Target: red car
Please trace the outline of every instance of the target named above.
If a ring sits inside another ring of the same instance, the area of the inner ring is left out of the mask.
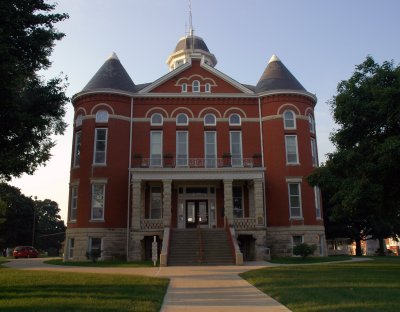
[[[13,252],[13,257],[18,258],[35,258],[37,257],[39,253],[38,252],[34,247],[30,246],[16,246]]]

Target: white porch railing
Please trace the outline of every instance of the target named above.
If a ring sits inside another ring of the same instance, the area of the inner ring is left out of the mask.
[[[233,220],[234,228],[237,230],[251,230],[256,228],[256,218],[234,218]]]
[[[141,221],[141,229],[144,230],[162,230],[163,228],[163,219],[144,219],[142,220]]]

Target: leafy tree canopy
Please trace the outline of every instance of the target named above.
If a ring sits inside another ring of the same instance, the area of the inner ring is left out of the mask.
[[[51,13],[55,8],[55,4],[49,4],[42,0],[9,0],[0,2],[0,101],[1,105],[0,114],[0,179],[7,180],[25,173],[32,174],[38,166],[45,163],[50,157],[50,151],[55,142],[49,137],[53,134],[63,134],[66,127],[63,117],[65,113],[65,105],[68,100],[64,92],[66,87],[63,79],[59,77],[46,81],[37,73],[41,70],[46,70],[51,64],[49,58],[56,41],[62,39],[64,35],[54,28],[54,24],[67,18],[67,14],[59,14]]]
[[[318,185],[330,196],[327,207],[330,211],[330,217],[341,224],[350,237],[357,241],[369,235],[379,239],[400,234],[400,198],[399,194],[400,172],[400,67],[386,61],[381,65],[377,64],[372,57],[368,56],[362,64],[356,66],[356,70],[350,79],[340,82],[337,89],[338,93],[330,102],[334,120],[339,125],[339,129],[332,134],[330,139],[337,149],[329,155],[326,164],[317,169],[309,178],[309,182],[313,185]]]

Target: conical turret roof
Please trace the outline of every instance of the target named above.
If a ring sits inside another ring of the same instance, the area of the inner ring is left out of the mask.
[[[290,90],[307,91],[285,66],[277,56],[273,55],[270,60],[256,87],[256,92],[258,93],[275,90]]]
[[[123,66],[114,52],[106,61],[83,89],[82,91],[109,90],[117,90],[122,91],[135,92],[135,85]]]

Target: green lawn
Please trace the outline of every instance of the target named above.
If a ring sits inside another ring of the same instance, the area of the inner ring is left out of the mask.
[[[95,262],[87,261],[69,261],[63,262],[63,260],[61,259],[51,259],[53,260],[48,260],[43,262],[47,264],[59,265],[74,266],[97,267],[151,267],[153,266],[153,262],[149,261],[135,262],[117,261],[99,261]]]
[[[281,264],[295,264],[316,263],[333,262],[338,261],[351,260],[351,256],[330,256],[328,257],[308,257],[305,259],[300,258],[302,257],[290,257],[274,258],[268,262],[274,263]]]
[[[5,268],[0,266],[0,311],[47,311],[108,311],[123,311],[159,311],[168,285],[168,279],[131,276],[81,273],[34,271],[24,271]]]
[[[387,257],[385,258],[375,258],[370,261],[355,263],[346,263],[300,266],[296,265],[270,268],[251,271],[240,275],[261,290],[274,298],[295,312],[310,312],[314,311],[333,312],[377,311],[381,312],[400,311],[400,257]]]

